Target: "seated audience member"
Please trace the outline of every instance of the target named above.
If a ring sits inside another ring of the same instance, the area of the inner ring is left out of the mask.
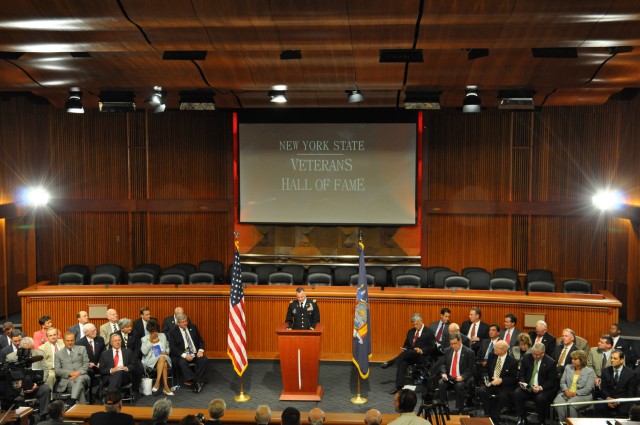
[[[548,419],[549,408],[552,400],[556,397],[558,391],[556,362],[544,352],[545,348],[544,344],[538,343],[533,346],[530,353],[524,355],[520,364],[519,377],[519,386],[514,393],[514,401],[519,419],[518,425],[526,425],[528,422],[526,415],[526,411],[525,404],[527,400],[532,400],[535,402],[539,423],[547,423]]]
[[[92,414],[89,420],[89,425],[132,425],[136,424],[132,415],[121,412],[122,405],[121,396],[117,390],[113,392],[108,392],[105,397],[104,406],[104,411],[100,412],[96,412]]]
[[[299,410],[293,407],[286,407],[283,411],[281,417],[281,425],[300,425],[300,414]]]
[[[489,327],[489,338],[481,340],[479,349],[476,355],[476,361],[483,370],[485,368],[489,357],[493,352],[494,345],[499,340],[500,330],[499,326],[495,324],[491,324]]]
[[[388,424],[391,425],[431,425],[430,422],[423,418],[415,415],[414,410],[417,403],[417,397],[414,391],[407,389],[401,389],[395,394],[394,401],[394,407],[396,412],[402,415]]]
[[[382,364],[381,368],[387,368],[397,362],[397,368],[395,386],[391,393],[395,394],[404,384],[406,370],[409,365],[418,363],[423,360],[423,356],[429,356],[435,353],[436,349],[435,334],[423,323],[422,316],[415,312],[410,319],[413,326],[408,332],[400,354],[396,357]]]
[[[495,424],[499,423],[499,415],[503,407],[507,405],[509,397],[514,391],[517,386],[518,363],[513,357],[508,354],[508,344],[503,341],[499,341],[495,344],[494,351],[494,355],[490,356],[486,368],[488,375],[486,385],[478,385],[477,393],[482,403],[486,415],[490,417]]]
[[[587,366],[594,370],[596,376],[595,383],[596,388],[600,388],[600,378],[602,370],[611,365],[610,358],[613,348],[613,342],[610,335],[602,335],[599,340],[597,346],[591,348],[588,355]]]
[[[21,395],[25,398],[36,398],[38,401],[38,406],[42,416],[45,416],[47,411],[51,394],[51,389],[48,384],[37,385],[36,383],[23,377],[20,383],[21,387]],[[25,350],[29,350],[31,356],[39,356],[43,359],[33,363],[30,367],[34,370],[42,370],[44,379],[48,376],[48,367],[44,358],[42,351],[34,349],[34,342],[32,338],[28,337],[23,337],[19,346]],[[19,360],[17,352],[8,353],[6,360],[9,363],[16,362]],[[30,357],[28,353],[25,353],[24,358]]]
[[[433,332],[436,338],[436,340],[441,346],[446,347],[449,341],[449,322],[451,314],[451,310],[445,307],[441,309],[440,314],[440,319],[436,321],[430,323],[429,327]]]
[[[57,400],[51,402],[47,408],[48,420],[39,422],[39,425],[61,425],[65,423],[63,420],[64,419],[65,407],[63,400]]]
[[[272,415],[271,409],[268,405],[262,404],[256,408],[255,415],[255,419],[256,425],[268,425],[271,419]]]
[[[221,425],[222,423],[221,419],[224,415],[226,408],[226,404],[224,400],[217,398],[219,399],[214,399],[209,403],[208,408],[210,419],[205,422],[204,425]]]
[[[462,343],[464,346],[470,348],[470,343],[471,345],[470,339],[464,334],[460,333],[460,328],[458,324],[454,322],[449,325],[449,334],[456,333],[460,334]],[[446,341],[446,345],[443,345],[444,348],[448,347],[449,341]]]
[[[525,333],[520,333],[517,338],[518,345],[512,348],[511,351],[512,356],[520,363],[524,355],[531,352],[532,343],[531,339],[529,335]]]
[[[183,315],[186,313],[182,307],[176,307],[174,310],[174,314],[165,318],[163,321],[161,331],[167,336],[171,330],[176,326],[177,322],[176,317],[179,315]],[[190,320],[188,323],[190,324]]]
[[[488,339],[489,326],[485,323],[481,321],[482,313],[479,307],[472,307],[469,314],[469,320],[465,321],[461,326],[461,333],[467,336],[471,341],[470,347],[476,354],[480,347],[480,341],[483,339]]]
[[[51,389],[53,389],[56,380],[55,371],[55,355],[64,348],[63,342],[58,337],[58,330],[52,326],[47,332],[47,337],[48,341],[40,347],[40,351],[42,351],[48,370],[48,375],[44,377],[45,380]]]
[[[611,354],[610,360],[611,366],[604,368],[601,374],[601,383],[600,387],[602,400],[636,397],[638,385],[637,377],[633,370],[625,365],[625,353],[616,349]],[[611,402],[606,404],[594,404],[597,417],[627,417],[632,403],[627,402],[623,403],[615,402]]]
[[[621,335],[622,329],[618,323],[613,323],[610,328],[610,334],[613,339],[613,349],[617,349],[623,352],[625,356],[626,365],[630,367],[635,367],[636,356],[637,357],[633,350],[633,346],[630,340],[622,338]]]
[[[56,376],[59,380],[57,391],[62,392],[70,391],[71,395],[70,404],[73,405],[77,402],[86,404],[85,393],[90,384],[90,379],[88,374],[89,364],[89,359],[85,347],[81,346],[75,346],[75,336],[70,332],[66,332],[63,339],[65,348],[58,352],[54,359]]]
[[[108,321],[100,326],[100,330],[99,332],[104,341],[107,342],[110,340],[110,335],[116,332],[120,329],[118,324],[119,316],[115,309],[108,309],[106,313],[107,313],[107,317]]]
[[[159,321],[155,318],[151,318],[151,313],[150,308],[145,306],[140,309],[140,317],[133,322],[133,329],[140,338],[144,336],[148,335],[147,326],[151,320]]]
[[[449,335],[450,339],[450,345],[445,349],[444,356],[444,362],[440,368],[441,376],[439,383],[439,393],[441,401],[448,403],[448,390],[453,388],[456,395],[456,406],[457,414],[462,414],[464,409],[464,404],[470,389],[474,385],[475,367],[475,356],[473,350],[462,345],[461,335],[458,333],[453,333]]]
[[[570,363],[570,354],[578,349],[575,345],[575,333],[570,329],[567,328],[562,331],[561,344],[554,348],[553,356],[552,356],[557,363],[558,377],[561,377],[564,370],[564,367]]]
[[[130,318],[121,318],[118,323],[120,329],[116,333],[121,337],[122,341],[122,347],[130,349],[134,354],[135,358],[140,358],[140,341],[141,337],[133,328]]]
[[[11,334],[15,328],[12,322],[4,322],[3,327],[3,335],[0,335],[0,350],[1,350],[11,345]]]
[[[0,351],[0,363],[5,363],[7,355],[13,352],[16,352],[20,345],[22,338],[22,334],[19,329],[14,329],[11,333],[11,339],[12,343],[7,346]]]
[[[207,371],[207,358],[204,354],[204,342],[201,337],[196,324],[188,324],[188,319],[186,315],[177,315],[177,324],[169,335],[170,353],[171,359],[175,367],[179,367],[186,384],[193,383],[193,392],[200,393],[206,381]],[[195,373],[188,365],[192,363],[195,364]]]
[[[640,405],[635,405],[631,407],[629,411],[629,421],[636,422],[640,422]]]
[[[507,343],[511,349],[518,345],[517,337],[522,333],[516,327],[517,322],[517,318],[513,313],[509,313],[504,316],[504,327],[500,333],[499,338]]]
[[[143,421],[141,425],[143,424],[148,425],[163,425],[168,423],[172,410],[172,402],[168,399],[164,398],[155,402],[152,408],[152,417],[151,421]]]
[[[39,349],[40,346],[47,342],[47,338],[46,333],[47,330],[52,327],[52,321],[50,316],[46,315],[40,317],[38,321],[41,328],[40,330],[35,332],[33,336],[34,344],[35,349]],[[62,336],[58,330],[58,337],[61,338]]]
[[[171,366],[170,348],[169,343],[166,337],[163,333],[159,333],[158,323],[152,320],[148,326],[149,335],[142,338],[141,343],[141,352],[143,356],[142,363],[145,369],[156,369],[156,380],[152,390],[155,394],[159,389],[162,382],[163,385],[163,392],[168,395],[174,395],[168,384],[168,370]]]
[[[136,361],[131,350],[121,347],[122,341],[120,336],[114,333],[110,338],[110,344],[111,348],[103,352],[100,358],[100,373],[102,377],[103,385],[107,387],[109,392],[116,392],[120,391],[121,387],[132,382],[132,372],[135,368]]]
[[[88,373],[92,380],[95,376],[100,374],[100,359],[102,354],[106,349],[106,343],[101,336],[97,335],[97,328],[92,323],[88,323],[83,326],[83,329],[85,336],[76,342],[76,345],[83,346],[86,350],[89,360],[89,368]]]
[[[178,425],[202,425],[202,424],[198,418],[194,415],[190,414],[183,417],[178,423]]]
[[[364,421],[365,425],[381,425],[382,423],[382,415],[380,411],[376,409],[371,409],[366,412]]]
[[[545,346],[545,353],[550,353],[547,355],[553,355],[556,345],[556,338],[546,330],[548,329],[546,322],[540,320],[536,322],[536,327],[534,331],[529,332],[529,335],[533,344],[538,343],[543,343]]]
[[[323,425],[325,421],[325,414],[323,410],[317,407],[315,407],[309,411],[308,421],[310,425]]]
[[[593,399],[592,395],[595,379],[595,374],[592,369],[586,366],[587,356],[582,350],[577,350],[571,353],[571,364],[566,366],[560,381],[560,391],[553,402],[555,404],[569,402],[589,401]],[[566,422],[567,417],[578,417],[578,410],[587,407],[586,405],[579,407],[568,405],[566,406],[557,406],[555,407],[559,422]]]
[[[89,322],[88,313],[85,311],[79,311],[76,316],[78,323],[68,328],[67,330],[73,333],[77,341],[84,337],[84,333],[83,326]]]

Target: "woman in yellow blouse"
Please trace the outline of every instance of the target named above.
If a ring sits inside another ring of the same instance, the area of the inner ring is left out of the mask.
[[[587,362],[587,354],[581,350],[576,350],[570,354],[571,360],[571,364],[566,366],[560,382],[560,390],[553,403],[575,402],[588,401],[592,400],[592,393],[595,383],[595,372],[590,368],[586,366]],[[578,410],[588,407],[590,405],[586,404],[577,406],[559,406],[555,408],[560,422],[565,422],[566,417],[578,417]]]

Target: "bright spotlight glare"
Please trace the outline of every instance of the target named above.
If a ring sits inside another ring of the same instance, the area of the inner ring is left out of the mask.
[[[603,190],[598,192],[592,197],[592,201],[595,207],[603,211],[620,209],[625,201],[619,191],[613,190]]]
[[[50,198],[49,194],[46,190],[41,187],[33,188],[28,191],[27,199],[29,204],[35,207],[39,206],[43,206],[47,204]]]

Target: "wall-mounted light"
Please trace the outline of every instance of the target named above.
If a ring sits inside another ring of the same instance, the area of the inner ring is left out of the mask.
[[[73,87],[69,89],[69,97],[65,105],[65,111],[69,113],[84,113],[84,109],[81,101],[82,95],[82,90],[77,87]]]
[[[287,103],[286,92],[282,90],[270,90],[268,93],[269,98],[270,96],[270,101],[273,103]]]
[[[27,201],[29,205],[34,207],[45,206],[48,202],[50,198],[49,193],[45,189],[41,187],[35,188],[30,188],[27,193]]]
[[[463,113],[477,113],[481,112],[481,100],[479,96],[478,87],[470,85],[466,87],[466,92],[465,97],[463,101]]]
[[[366,99],[365,98],[361,90],[356,89],[354,90],[346,90],[348,103],[358,103],[362,102]]]
[[[621,208],[624,203],[624,199],[622,195],[619,191],[607,189],[608,190],[602,190],[597,192],[592,198],[593,205],[598,209],[604,211],[616,210]]]

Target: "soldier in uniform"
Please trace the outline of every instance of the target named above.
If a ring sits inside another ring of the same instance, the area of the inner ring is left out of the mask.
[[[314,330],[318,322],[320,322],[320,315],[318,306],[316,301],[307,299],[305,290],[301,287],[296,289],[296,300],[292,300],[289,305],[285,321],[288,324],[287,329],[294,329],[298,330],[302,329],[307,330]]]

